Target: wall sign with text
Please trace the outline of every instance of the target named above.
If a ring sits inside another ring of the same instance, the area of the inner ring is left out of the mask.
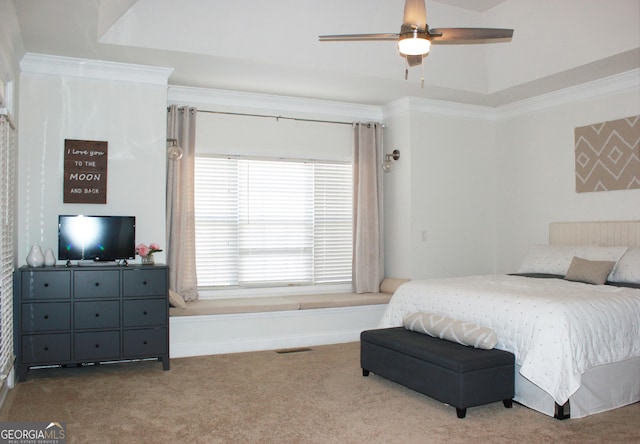
[[[108,142],[104,141],[89,141],[65,139],[64,156],[64,187],[63,194],[65,203],[85,203],[106,204],[107,192],[107,176]]]

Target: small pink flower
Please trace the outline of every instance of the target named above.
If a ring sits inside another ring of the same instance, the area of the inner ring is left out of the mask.
[[[146,257],[150,252],[150,248],[148,247],[144,244],[140,244],[136,246],[136,253],[142,257]]]
[[[161,252],[162,250],[158,244],[154,243],[152,243],[148,246],[146,245],[141,243],[136,246],[136,253],[142,257],[146,257],[156,252]]]

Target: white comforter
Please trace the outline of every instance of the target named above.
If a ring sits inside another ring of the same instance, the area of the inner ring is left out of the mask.
[[[513,352],[521,374],[551,395],[558,404],[563,405],[581,385],[581,374],[593,367],[640,356],[640,289],[635,289],[592,285],[557,279],[529,278],[505,275],[484,275],[459,278],[433,279],[404,283],[393,296],[380,323],[380,328],[402,326],[403,316],[418,311],[439,314],[489,327],[495,330],[499,338],[496,348]]]

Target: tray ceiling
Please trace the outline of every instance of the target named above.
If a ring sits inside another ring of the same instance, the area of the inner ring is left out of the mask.
[[[420,87],[421,67],[409,68],[409,80],[404,80],[406,62],[398,54],[395,42],[318,42],[319,34],[398,32],[402,19],[404,0],[270,0],[218,0],[214,2],[198,0],[49,0],[14,0],[24,46],[26,52],[105,60],[174,68],[169,84],[213,88],[382,105],[403,97],[410,96],[489,106],[497,106],[563,88],[640,68],[640,3],[636,0],[565,0],[554,2],[553,11],[538,0],[426,0],[429,27],[501,27],[515,29],[513,40],[502,43],[434,46],[424,63],[425,88]]]

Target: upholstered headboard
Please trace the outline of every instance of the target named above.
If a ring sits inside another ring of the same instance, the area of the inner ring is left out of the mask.
[[[640,221],[604,221],[602,222],[554,222],[550,224],[549,233],[549,243],[559,245],[587,245],[640,247]]]

